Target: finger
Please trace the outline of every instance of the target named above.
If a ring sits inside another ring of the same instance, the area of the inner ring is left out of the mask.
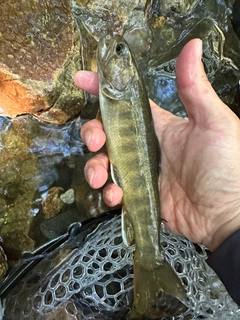
[[[229,108],[220,100],[207,78],[201,59],[202,55],[202,41],[199,39],[193,39],[186,44],[183,49],[178,58],[176,66],[177,86],[178,84],[179,95],[186,109],[189,119],[205,127],[207,127],[213,123],[225,118],[227,113],[231,112]]]
[[[103,198],[106,204],[111,207],[114,206],[115,206],[121,203],[123,195],[123,193],[122,189],[118,186],[112,183],[111,183],[104,188],[103,193]]]
[[[82,126],[81,133],[81,137],[83,141],[87,146],[90,151],[95,152],[101,149],[103,145],[104,145],[106,140],[106,136],[103,130],[103,127],[101,122],[95,119],[89,121]]]
[[[74,77],[74,81],[77,86],[82,89],[93,95],[98,95],[99,93],[99,86],[98,75],[96,72],[86,71],[82,70],[77,72]]]
[[[85,166],[84,171],[85,177],[89,184],[92,188],[97,189],[103,186],[106,182],[108,178],[109,164],[109,162],[108,157],[106,153],[100,153],[95,156],[88,161]]]

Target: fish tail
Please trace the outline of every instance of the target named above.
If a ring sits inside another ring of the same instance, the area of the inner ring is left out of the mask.
[[[161,291],[172,296],[177,298],[180,300],[186,300],[186,292],[180,280],[176,274],[166,260],[162,260],[161,262],[156,262],[155,265],[146,265],[144,266],[138,263],[134,263],[134,305],[138,313],[142,315],[147,315],[149,312],[157,297]]]

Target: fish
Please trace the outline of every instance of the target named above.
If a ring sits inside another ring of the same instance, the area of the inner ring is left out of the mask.
[[[140,315],[149,315],[152,305],[161,291],[182,301],[186,299],[186,292],[182,283],[168,262],[164,259],[160,242],[161,215],[158,182],[158,174],[160,170],[159,155],[157,149],[158,143],[155,131],[148,96],[142,78],[128,44],[121,35],[106,35],[99,40],[97,54],[99,90],[100,114],[106,136],[106,147],[109,158],[112,180],[123,189],[122,208],[122,235],[124,243],[128,246],[135,243],[136,248],[134,254],[134,307]]]

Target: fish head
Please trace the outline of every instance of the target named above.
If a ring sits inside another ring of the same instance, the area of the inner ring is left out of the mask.
[[[109,35],[102,37],[99,41],[97,53],[98,69],[99,78],[100,84],[100,91],[110,98],[115,99],[119,99],[123,94],[128,86],[132,83],[136,73],[135,63],[132,56],[130,49],[127,43],[124,38],[119,35]]]

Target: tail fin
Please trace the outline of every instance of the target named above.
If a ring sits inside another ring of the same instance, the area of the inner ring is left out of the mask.
[[[134,302],[136,310],[142,315],[148,315],[151,308],[159,293],[162,291],[165,293],[177,298],[181,300],[186,300],[186,292],[180,280],[166,260],[162,260],[160,263],[150,267],[141,265],[136,263],[134,265]]]

